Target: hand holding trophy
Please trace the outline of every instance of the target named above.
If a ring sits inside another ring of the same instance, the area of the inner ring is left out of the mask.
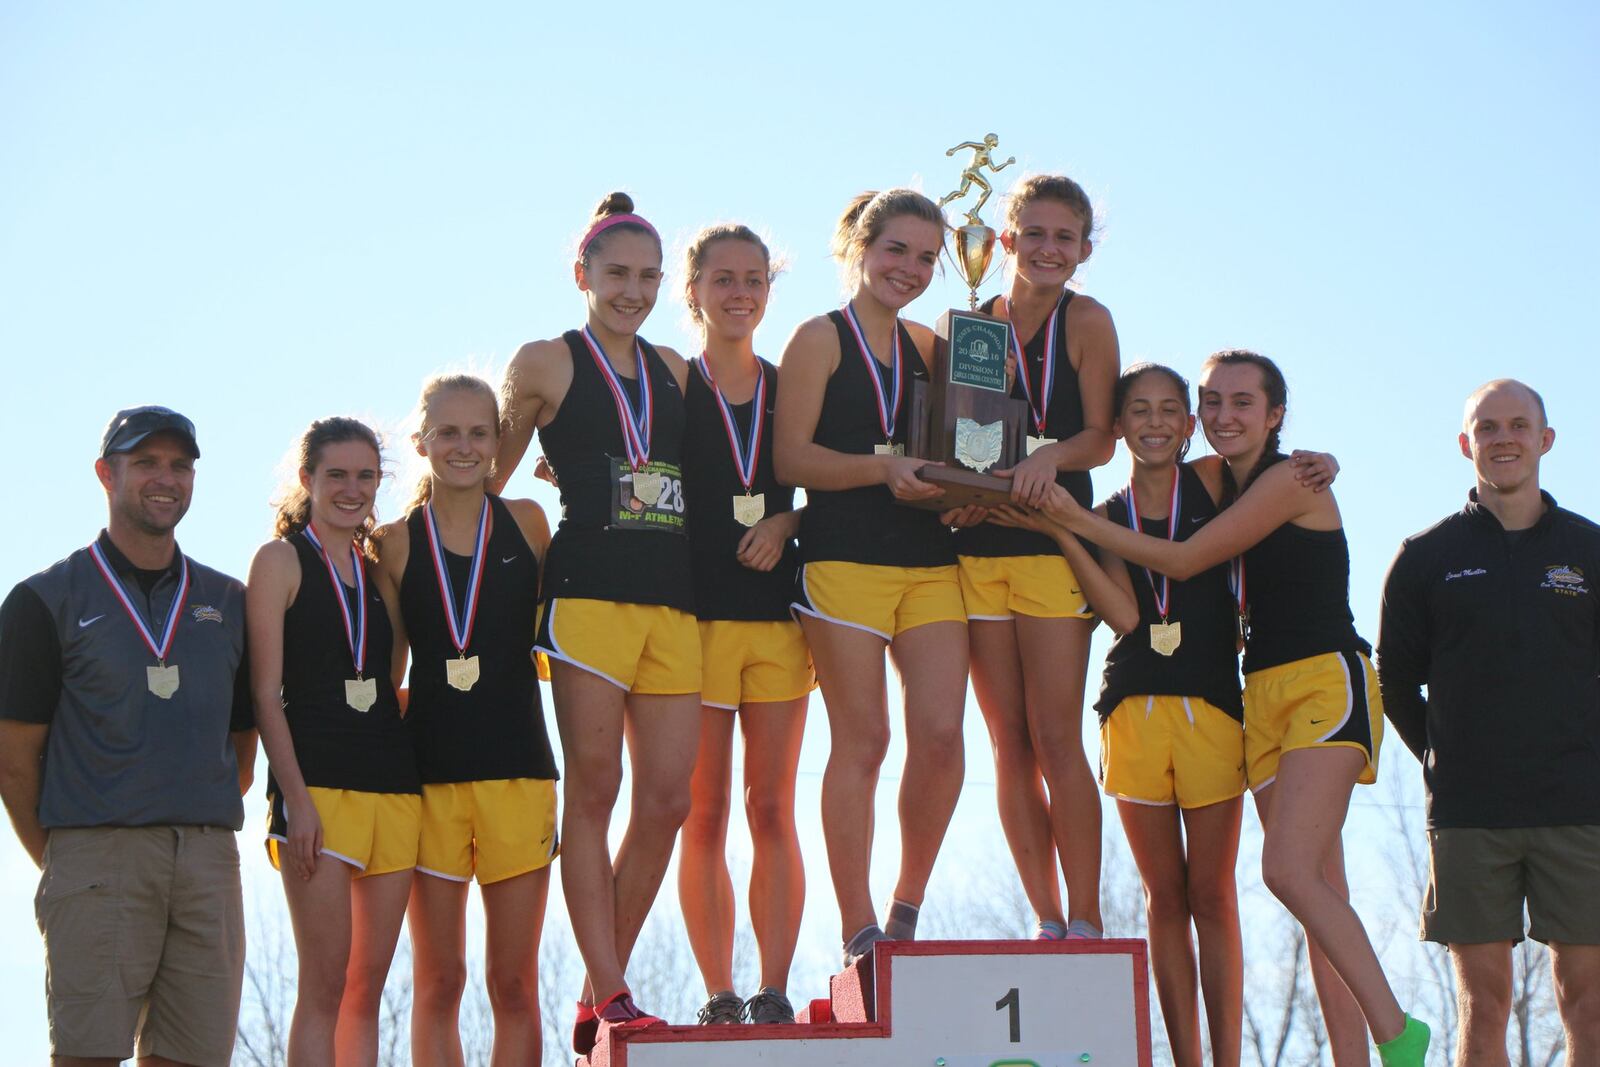
[[[946,509],[971,505],[995,506],[1009,501],[1012,481],[985,473],[992,468],[1007,469],[1023,459],[1027,429],[1026,402],[1012,398],[1006,358],[1013,349],[1012,328],[1007,320],[979,312],[977,291],[989,274],[997,234],[977,214],[994,190],[982,171],[996,172],[1015,162],[1014,156],[996,166],[990,158],[999,140],[992,132],[980,142],[964,142],[946,152],[973,149],[973,160],[962,172],[959,187],[938,201],[941,207],[968,194],[976,186],[982,195],[965,214],[965,224],[953,228],[953,261],[970,289],[969,310],[949,309],[937,320],[929,383],[912,383],[909,455],[946,465],[924,467],[918,477],[945,488],[945,494],[933,502],[902,501],[915,506]]]

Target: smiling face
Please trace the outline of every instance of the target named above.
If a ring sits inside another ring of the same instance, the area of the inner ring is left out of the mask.
[[[707,335],[730,341],[740,341],[752,335],[764,316],[768,299],[770,266],[762,249],[746,240],[729,238],[715,241],[705,250],[698,276],[689,287],[688,295],[691,307],[698,309],[702,325]]]
[[[363,440],[348,440],[324,444],[314,469],[301,468],[298,478],[310,497],[311,521],[326,541],[338,542],[353,534],[371,515],[381,478],[380,457],[370,444]]]
[[[1012,257],[1013,267],[1021,279],[1030,285],[1043,288],[1062,287],[1073,275],[1080,264],[1088,259],[1093,250],[1085,221],[1075,209],[1056,199],[1037,196],[1025,205],[1017,215],[1014,227],[1001,235],[1001,244]]]
[[[423,421],[423,429],[413,438],[417,452],[428,460],[434,484],[459,489],[469,489],[480,485],[489,477],[498,442],[498,414],[493,399],[477,389],[443,389],[428,399]]]
[[[1270,432],[1282,423],[1284,406],[1272,406],[1264,388],[1262,368],[1248,363],[1207,364],[1199,385],[1200,407],[1199,416],[1210,444],[1214,451],[1226,460],[1253,460],[1265,446]]]
[[[174,529],[187,511],[191,501],[195,470],[189,444],[175,434],[162,432],[151,435],[130,451],[96,460],[96,473],[107,492],[112,526],[128,526],[146,535],[156,536],[168,533]]]
[[[943,234],[939,224],[911,215],[898,215],[886,221],[877,238],[861,252],[859,293],[866,293],[891,310],[898,312],[922,294],[931,283],[942,244]]]
[[[1487,386],[1474,395],[1467,406],[1464,431],[1459,437],[1460,450],[1473,464],[1480,490],[1488,489],[1504,494],[1529,486],[1537,490],[1540,459],[1553,445],[1554,432],[1547,424],[1541,406],[1527,387],[1515,381],[1501,381]]]
[[[610,333],[626,337],[636,333],[656,302],[662,277],[660,245],[648,234],[620,226],[594,240],[587,253],[587,260],[576,263],[574,269],[578,288],[586,294],[590,320]]]
[[[1195,428],[1195,417],[1190,411],[1182,388],[1166,372],[1148,371],[1139,376],[1128,388],[1127,395],[1114,426],[1115,431],[1126,443],[1136,462],[1149,467],[1167,467],[1175,463]]]

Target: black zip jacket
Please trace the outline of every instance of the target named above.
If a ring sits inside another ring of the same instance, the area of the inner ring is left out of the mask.
[[[1424,767],[1430,828],[1600,825],[1600,526],[1561,508],[1545,493],[1545,514],[1527,531],[1506,531],[1473,493],[1466,508],[1403,542],[1385,581],[1377,666],[1387,717]]]

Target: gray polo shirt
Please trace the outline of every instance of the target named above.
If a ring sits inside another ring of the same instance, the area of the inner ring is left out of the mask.
[[[179,667],[180,685],[170,699],[160,699],[147,688],[147,669],[157,661],[86,547],[15,587],[0,609],[0,718],[49,724],[38,818],[45,828],[102,826],[209,825],[240,829],[244,820],[231,732],[253,727],[246,668],[243,586],[237,580],[189,560],[189,588],[181,606],[167,663]],[[136,569],[102,533],[97,544],[152,633],[159,635],[180,585],[180,553],[166,570],[151,572]]]

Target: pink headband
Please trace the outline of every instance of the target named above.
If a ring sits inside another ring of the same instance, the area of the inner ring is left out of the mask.
[[[580,243],[579,250],[580,259],[584,254],[588,247],[597,236],[612,227],[624,224],[633,224],[641,227],[659,242],[660,238],[654,226],[641,216],[630,213],[611,214],[593,224]]]

